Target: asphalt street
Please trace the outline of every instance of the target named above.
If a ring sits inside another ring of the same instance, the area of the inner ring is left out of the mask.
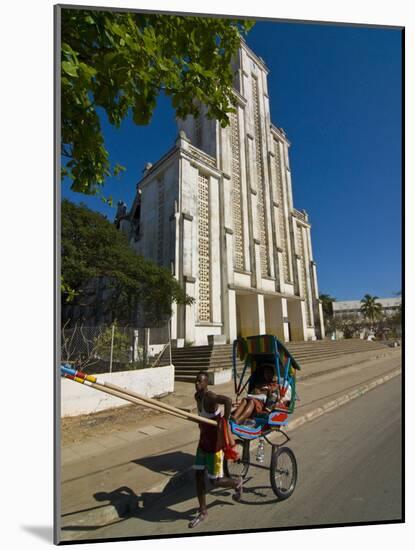
[[[215,489],[207,497],[209,515],[207,519],[191,532],[188,527],[188,522],[198,509],[195,487],[190,484],[158,500],[149,508],[139,510],[135,516],[99,529],[85,529],[78,533],[78,539],[106,539],[128,537],[149,537],[157,535],[223,532],[315,525],[344,524],[401,519],[402,470],[401,463],[401,376],[394,379],[324,416],[295,430],[288,445],[296,454],[298,465],[298,482],[294,493],[287,501],[278,501],[271,489],[269,478],[269,444],[266,445],[265,465],[256,464],[253,452],[242,501],[238,504],[232,500],[230,491]]]

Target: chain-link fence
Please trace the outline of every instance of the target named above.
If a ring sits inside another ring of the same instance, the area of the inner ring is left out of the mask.
[[[163,327],[147,328],[121,327],[116,324],[97,326],[84,326],[79,323],[69,329],[66,324],[61,330],[61,361],[72,365],[79,370],[91,373],[98,373],[137,369],[160,365],[161,355],[167,351],[170,340],[168,323]]]

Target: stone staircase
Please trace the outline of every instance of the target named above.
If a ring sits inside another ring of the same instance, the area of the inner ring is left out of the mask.
[[[229,380],[232,366],[232,344],[207,346],[194,346],[172,349],[172,362],[175,366],[175,381],[187,381],[193,383],[197,374],[201,370],[206,370],[209,374],[209,382],[214,385]],[[284,344],[301,366],[311,363],[333,359],[346,354],[385,349],[386,345],[381,342],[369,342],[364,340],[350,339],[337,341],[323,340],[308,342],[292,342]],[[169,354],[167,353],[161,358],[160,365],[169,364]],[[240,371],[243,367],[243,363],[237,359],[237,370]]]
[[[198,372],[202,370],[209,372],[209,383],[220,384],[221,374],[225,377],[224,382],[229,379],[229,371],[232,367],[232,344],[227,345],[203,346],[192,346],[172,349],[172,362],[175,367],[175,380],[180,381],[188,381],[193,383]],[[159,365],[168,364],[168,353],[163,355]],[[243,368],[244,364],[237,358],[237,367],[238,371]]]

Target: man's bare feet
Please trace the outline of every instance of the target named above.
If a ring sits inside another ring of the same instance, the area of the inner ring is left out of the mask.
[[[189,522],[188,526],[189,528],[193,528],[206,519],[208,514],[207,513],[206,511],[204,512],[199,511],[196,516],[193,520]]]

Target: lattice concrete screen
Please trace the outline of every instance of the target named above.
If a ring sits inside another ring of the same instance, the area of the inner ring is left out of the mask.
[[[284,212],[284,198],[283,185],[281,173],[281,163],[279,143],[274,140],[274,146],[276,169],[277,200],[279,205],[278,212],[278,218],[280,241],[282,252],[283,275],[286,282],[290,281],[288,265],[287,238],[287,233]]]
[[[243,220],[242,215],[241,181],[240,174],[240,137],[238,117],[238,113],[231,113],[230,117],[231,127],[232,170],[232,207],[234,239],[233,245],[234,253],[234,269],[244,270],[243,236],[242,227]]]
[[[262,147],[260,119],[258,96],[258,81],[253,77],[252,86],[253,95],[254,115],[255,149],[255,159],[257,178],[257,210],[258,226],[260,238],[260,250],[261,272],[263,276],[269,275],[269,263],[265,217],[264,194],[263,162],[262,157]]]
[[[210,321],[210,249],[209,218],[209,191],[208,178],[199,172],[198,181],[198,256],[199,278],[199,290],[198,301],[199,321]]]
[[[306,302],[306,320],[307,326],[311,326],[311,320],[309,302],[308,288],[306,283],[307,279],[306,268],[305,261],[306,263],[304,241],[303,230],[301,226],[297,226],[297,233],[298,249],[300,257],[301,272],[299,275],[301,287],[301,295],[305,298]]]

